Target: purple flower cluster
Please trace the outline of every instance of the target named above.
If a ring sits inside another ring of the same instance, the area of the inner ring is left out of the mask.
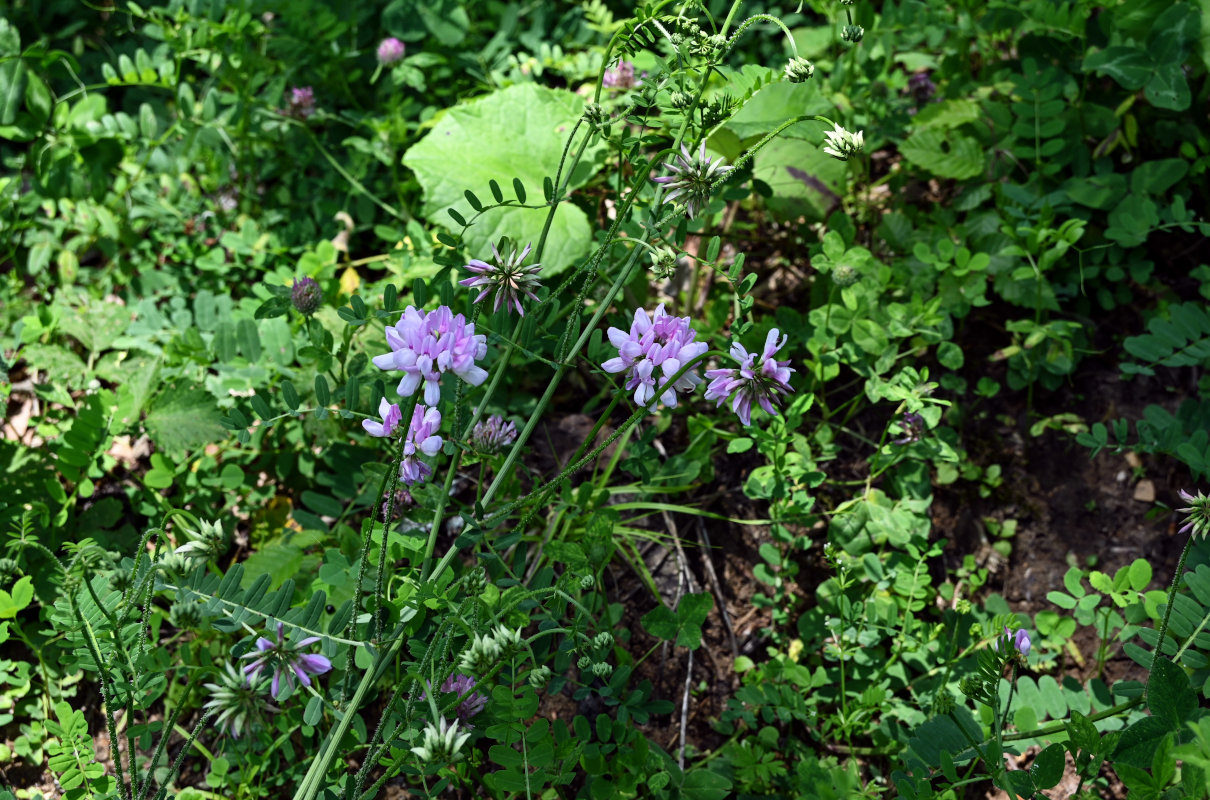
[[[444,441],[438,434],[442,417],[439,410],[416,404],[404,449],[404,456],[400,466],[400,480],[407,485],[422,483],[432,475],[432,468],[418,457],[418,452],[431,457],[440,451]]]
[[[907,90],[909,94],[918,105],[922,105],[930,101],[935,94],[937,88],[934,82],[932,82],[927,71],[913,73],[909,78]]]
[[[373,358],[373,363],[382,370],[398,370],[405,373],[396,390],[401,397],[411,397],[424,382],[424,403],[434,407],[440,400],[439,380],[444,373],[451,372],[472,385],[481,385],[489,374],[474,362],[486,356],[486,335],[475,335],[475,324],[467,322],[462,314],[455,315],[446,305],[428,312],[409,306],[396,324],[385,328],[386,338],[392,352]]]
[[[603,79],[603,84],[606,88],[625,89],[633,88],[636,84],[636,76],[634,64],[630,61],[622,60],[616,66],[605,71]]]
[[[307,637],[292,646],[287,646],[284,637],[284,624],[279,622],[277,628],[276,642],[262,636],[257,639],[254,651],[245,654],[242,658],[255,658],[253,662],[242,668],[249,681],[255,680],[264,668],[271,666],[273,670],[271,694],[274,700],[279,699],[283,688],[292,689],[295,677],[305,686],[311,686],[310,676],[323,674],[332,669],[331,661],[323,655],[297,653],[297,651],[321,640],[318,636]]]
[[[291,87],[290,96],[287,107],[282,113],[300,119],[307,119],[315,113],[315,102],[312,87]]]
[[[676,391],[692,391],[703,379],[691,371],[684,374],[672,385],[669,379],[685,365],[708,350],[706,342],[698,342],[689,317],[676,317],[669,315],[661,303],[650,318],[644,309],[636,309],[629,333],[613,327],[608,330],[609,341],[619,352],[619,356],[603,362],[602,368],[609,373],[626,373],[626,390],[634,390],[634,399],[640,406],[648,407],[656,397],[668,407],[677,407]]]
[[[455,716],[468,728],[472,727],[469,721],[481,712],[486,706],[488,702],[488,697],[482,693],[475,690],[477,685],[475,679],[464,674],[452,674],[441,684],[441,692],[464,698],[455,709]]]
[[[925,420],[920,414],[913,412],[908,412],[903,415],[900,425],[904,435],[902,437],[892,440],[892,444],[899,445],[911,444],[920,440],[925,432]]]
[[[1032,643],[1028,632],[1024,629],[1018,629],[1015,634],[1011,633],[1007,625],[1004,629],[1004,634],[996,645],[996,650],[1001,651],[1001,641],[1005,648],[1011,648],[1024,657],[1028,656]]]
[[[775,405],[780,403],[779,397],[793,391],[788,382],[794,370],[788,367],[789,360],[779,361],[774,357],[785,344],[788,338],[783,336],[778,342],[779,329],[772,329],[769,333],[757,364],[757,355],[749,352],[738,342],[732,344],[731,355],[740,365],[736,368],[723,368],[706,371],[706,376],[710,381],[705,396],[707,400],[717,400],[716,407],[729,401],[732,409],[744,425],[749,425],[753,400],[769,414],[776,415]]]
[[[404,446],[404,455],[400,467],[400,480],[409,485],[422,483],[433,474],[431,467],[420,459],[419,454],[434,456],[442,449],[443,438],[438,435],[442,418],[440,411],[435,408],[429,408],[416,403]],[[402,412],[398,405],[389,403],[384,397],[380,402],[379,413],[382,423],[367,419],[362,422],[363,428],[373,437],[391,437],[402,421]]]
[[[516,441],[518,433],[515,424],[498,415],[491,415],[487,420],[476,423],[473,429],[470,439],[471,446],[480,453],[491,455],[499,452]]]
[[[389,37],[381,42],[377,49],[376,55],[379,64],[384,65],[392,64],[402,59],[405,53],[405,46],[403,42],[394,37]]]

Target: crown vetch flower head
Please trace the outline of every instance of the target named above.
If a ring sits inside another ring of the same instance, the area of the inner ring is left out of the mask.
[[[864,149],[863,131],[852,133],[834,122],[834,130],[825,132],[825,142],[827,142],[823,152],[843,162]]]
[[[381,423],[368,419],[362,421],[363,428],[373,437],[390,437],[401,421],[402,417],[399,405],[389,403],[385,398],[381,398],[379,408],[379,416],[383,419]]]
[[[472,432],[470,442],[473,448],[482,453],[490,455],[499,452],[516,441],[518,434],[515,423],[506,420],[498,415],[491,415],[487,420],[476,423]]]
[[[673,162],[663,165],[674,174],[654,178],[654,182],[666,185],[670,190],[664,199],[666,203],[679,199],[684,203],[688,217],[692,219],[705,207],[710,198],[711,185],[714,180],[724,177],[732,168],[724,165],[722,159],[714,160],[707,156],[703,139],[696,155],[691,155],[687,147],[682,144],[682,152]]]
[[[644,407],[651,407],[656,399],[671,407],[677,406],[677,391],[691,391],[702,382],[701,377],[691,371],[685,373],[673,384],[669,381],[682,366],[706,352],[709,346],[704,342],[698,342],[689,317],[675,317],[668,314],[661,303],[650,318],[644,309],[636,309],[630,331],[626,332],[614,327],[609,328],[608,335],[611,344],[620,351],[618,356],[604,362],[601,367],[609,373],[626,373],[625,389],[634,391],[635,402]]]
[[[432,468],[420,458],[418,453],[433,457],[442,449],[443,438],[437,434],[442,418],[440,411],[435,408],[427,408],[423,405],[416,404],[404,447],[404,455],[400,465],[400,480],[407,485],[422,483],[432,475]]]
[[[1182,533],[1188,532],[1195,538],[1210,536],[1210,498],[1200,491],[1195,495],[1183,490],[1179,490],[1179,497],[1190,505],[1184,508],[1177,509],[1178,512],[1188,515],[1184,523],[1178,530]]]
[[[448,307],[442,305],[431,313],[408,306],[397,324],[385,328],[386,338],[392,352],[372,358],[373,363],[382,370],[401,370],[404,374],[396,390],[401,397],[411,397],[424,383],[424,403],[432,407],[440,401],[439,381],[444,373],[451,372],[472,385],[481,385],[489,374],[475,363],[486,355],[486,335],[475,335],[475,324],[467,322],[462,314],[454,315]]]
[[[280,698],[283,688],[291,689],[296,676],[303,686],[311,686],[310,676],[323,674],[331,670],[331,661],[324,656],[315,654],[303,654],[296,651],[320,641],[320,636],[307,637],[291,646],[287,645],[284,638],[284,624],[279,622],[277,628],[276,642],[262,636],[256,640],[255,649],[241,657],[256,659],[242,669],[250,683],[259,677],[261,671],[268,666],[273,668],[271,695],[275,700]]]
[[[493,260],[491,264],[474,258],[465,268],[477,274],[472,277],[459,281],[460,285],[475,288],[482,287],[474,302],[478,303],[494,290],[495,296],[493,311],[498,311],[503,301],[507,311],[510,305],[516,308],[519,315],[525,316],[520,300],[522,294],[535,302],[540,302],[533,290],[539,288],[538,272],[541,264],[521,265],[532,249],[529,243],[520,253],[514,248],[506,259],[492,243]]]
[[[378,62],[383,65],[388,65],[396,62],[403,58],[406,49],[404,43],[395,37],[390,37],[383,40],[379,45],[376,53]]]
[[[857,43],[861,41],[864,35],[864,28],[859,25],[847,25],[842,28],[842,32],[841,36],[842,40]]]
[[[794,370],[788,366],[789,360],[779,361],[774,357],[789,339],[784,336],[778,341],[779,330],[775,328],[769,332],[758,364],[756,353],[750,353],[738,342],[732,344],[731,354],[739,363],[739,367],[715,369],[706,372],[706,378],[711,381],[707,388],[705,396],[707,400],[717,400],[716,407],[729,400],[733,411],[744,425],[749,425],[753,400],[769,414],[776,415],[775,405],[780,404],[780,396],[793,392],[788,382]]]

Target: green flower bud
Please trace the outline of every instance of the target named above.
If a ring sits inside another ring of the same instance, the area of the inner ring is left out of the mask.
[[[655,278],[662,280],[666,280],[672,278],[675,274],[677,267],[678,255],[676,251],[668,248],[660,248],[658,251],[650,253],[649,257],[652,263],[652,271]]]
[[[680,110],[685,110],[691,107],[694,102],[694,96],[688,92],[680,91],[673,91],[670,95],[670,102],[673,108]]]
[[[611,646],[613,642],[613,637],[607,630],[598,634],[593,641],[594,646],[598,648],[603,648]]]
[[[552,672],[548,666],[540,666],[530,671],[528,675],[528,681],[531,687],[537,690],[543,689],[552,677]]]
[[[934,698],[932,708],[934,715],[946,715],[956,707],[956,701],[948,690],[941,689]]]
[[[580,579],[580,585],[583,590],[589,590],[593,588],[595,584],[595,577],[591,574],[587,574]]]
[[[958,601],[956,605],[956,609],[957,613],[964,615],[971,613],[972,609],[972,603],[967,599],[963,598]]]
[[[842,40],[854,43],[859,43],[862,39],[864,35],[864,27],[857,25],[845,25],[842,30]]]
[[[978,677],[974,675],[966,675],[961,680],[959,686],[961,692],[969,698],[978,699],[982,697],[984,692],[984,682]]]
[[[841,288],[850,286],[858,282],[860,275],[856,269],[852,266],[847,264],[838,264],[832,271],[831,276],[835,285]]]
[[[792,58],[787,64],[785,68],[785,73],[786,79],[792,83],[800,83],[804,82],[812,77],[814,72],[814,67],[812,63],[806,59],[802,58]]]
[[[583,671],[589,669],[592,665],[592,660],[589,656],[585,655],[580,658],[577,663],[578,668]]]
[[[592,673],[598,678],[604,679],[610,676],[613,668],[607,663],[602,662],[592,665]]]

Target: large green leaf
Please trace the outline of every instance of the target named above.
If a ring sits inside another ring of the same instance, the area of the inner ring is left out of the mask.
[[[770,210],[786,218],[805,216],[814,221],[825,219],[830,210],[839,204],[846,164],[824,154],[818,141],[777,137],[756,155],[754,175],[773,189],[773,195],[766,201]],[[804,125],[815,125],[818,130],[828,129],[821,123],[804,123]]]
[[[18,110],[24,98],[27,79],[24,63],[20,60],[20,36],[18,30],[9,24],[7,20],[0,16],[0,57],[5,57],[4,61],[0,62],[0,125],[9,125],[14,122]]]
[[[1145,96],[1150,103],[1158,108],[1176,111],[1185,111],[1191,106],[1191,92],[1180,63],[1166,63],[1160,65],[1147,83],[1144,92]]]
[[[741,140],[769,133],[792,116],[811,114],[827,114],[832,108],[831,104],[821,96],[817,83],[812,81],[796,84],[785,81],[779,81],[763,87],[726,122],[724,127],[733,131]],[[823,140],[822,131],[829,129],[826,125],[817,121],[804,121],[791,126],[781,133],[780,137],[811,139],[817,141]]]
[[[144,421],[147,433],[161,449],[174,453],[180,453],[223,438],[226,434],[219,421],[222,416],[211,395],[203,389],[177,385],[169,388],[154,401]]]
[[[453,208],[468,220],[475,214],[463,193],[469,190],[490,201],[489,181],[494,180],[502,187],[512,186],[514,177],[523,183],[528,204],[542,203],[544,178],[554,179],[568,135],[583,110],[584,101],[575,94],[522,83],[449,110],[426,137],[407,151],[403,163],[414,171],[425,193],[424,212],[449,225],[446,209]],[[488,253],[489,244],[506,235],[516,242],[537,244],[548,209],[499,208],[488,211],[466,231],[465,241],[479,258]],[[542,273],[547,276],[563,271],[589,251],[592,232],[586,215],[571,203],[561,205],[547,237]],[[596,144],[589,147],[578,168],[572,173],[569,189],[584,184],[598,168],[602,147]]]
[[[1139,48],[1124,46],[1112,46],[1086,56],[1082,68],[1086,72],[1094,71],[1111,77],[1126,89],[1137,90],[1146,83],[1154,68],[1154,63],[1148,54]]]
[[[942,178],[965,179],[975,177],[984,171],[984,154],[978,142],[974,139],[951,131],[946,133],[936,127],[915,131],[900,147],[900,151],[908,160]]]

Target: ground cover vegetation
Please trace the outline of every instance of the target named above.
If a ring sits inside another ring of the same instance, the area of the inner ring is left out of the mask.
[[[7,406],[0,446],[0,798],[496,798],[961,797],[1200,798],[1210,794],[1210,498],[1210,321],[1208,4],[1183,0],[888,0],[553,2],[488,0],[96,2],[15,0],[0,11],[0,395]]]

